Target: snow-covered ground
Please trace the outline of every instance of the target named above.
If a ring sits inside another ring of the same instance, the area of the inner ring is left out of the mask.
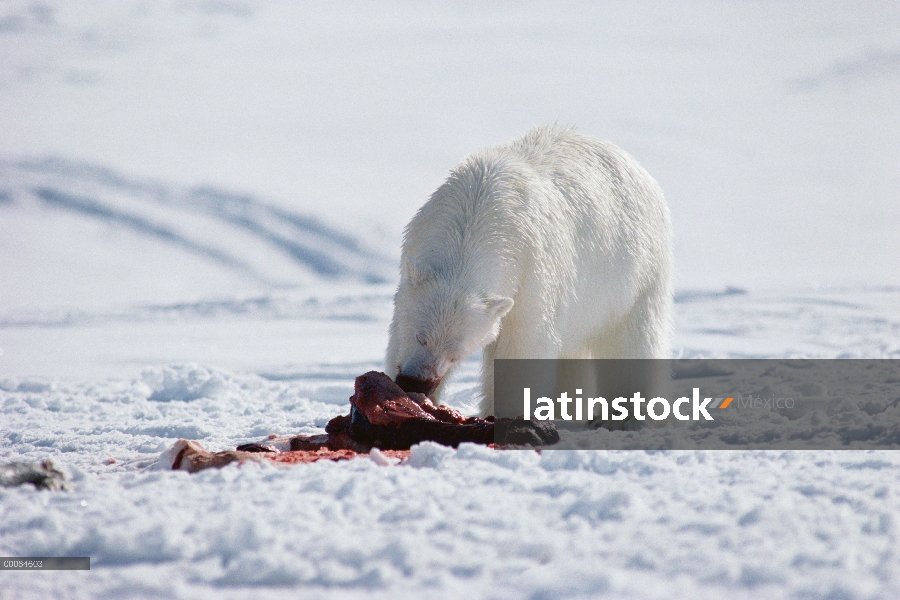
[[[675,353],[682,357],[900,357],[900,11],[895,3],[758,4],[734,3],[481,4],[240,2],[235,0],[36,2],[0,1],[0,462],[52,460],[72,477],[70,493],[0,488],[0,556],[91,555],[91,572],[0,572],[0,598],[488,597],[497,598],[894,598],[900,596],[900,456],[895,452],[499,452],[468,445],[454,451],[428,443],[414,448],[409,464],[385,468],[368,459],[282,468],[254,464],[191,475],[154,469],[155,458],[178,438],[195,439],[214,451],[277,434],[317,432],[331,416],[347,411],[354,376],[379,366],[386,341],[402,226],[462,155],[548,121],[572,122],[631,151],[660,182],[673,209],[678,270]],[[472,359],[453,383],[448,402],[470,412],[476,406],[477,362]]]

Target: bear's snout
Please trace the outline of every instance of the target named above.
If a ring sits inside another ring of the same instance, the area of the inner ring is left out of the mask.
[[[408,376],[401,373],[396,377],[395,382],[400,386],[403,391],[421,393],[430,396],[441,382],[441,377],[430,379],[424,379]]]

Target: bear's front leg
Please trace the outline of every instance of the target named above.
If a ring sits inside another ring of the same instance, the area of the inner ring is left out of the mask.
[[[496,341],[486,346],[483,353],[482,376],[482,399],[479,410],[479,416],[485,417],[494,415],[495,406],[494,397],[494,359],[556,359],[560,357],[560,345],[558,336],[552,331],[546,330],[534,330],[520,333],[515,335],[508,331],[515,327],[508,327],[505,336],[503,329]]]

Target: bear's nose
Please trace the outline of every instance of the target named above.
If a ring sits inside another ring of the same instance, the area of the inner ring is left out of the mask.
[[[416,378],[405,375],[401,373],[396,377],[395,382],[400,386],[403,391],[421,393],[430,396],[431,394],[441,382],[441,378],[427,379]]]

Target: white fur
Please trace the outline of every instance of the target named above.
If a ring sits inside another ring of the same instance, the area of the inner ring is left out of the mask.
[[[445,377],[460,360],[484,347],[482,414],[493,413],[493,359],[498,358],[668,358],[672,299],[672,257],[669,212],[659,186],[631,156],[608,142],[598,141],[567,128],[537,127],[515,142],[478,152],[464,160],[407,225],[403,244],[401,270],[384,371],[394,378],[400,373],[422,379]]]

